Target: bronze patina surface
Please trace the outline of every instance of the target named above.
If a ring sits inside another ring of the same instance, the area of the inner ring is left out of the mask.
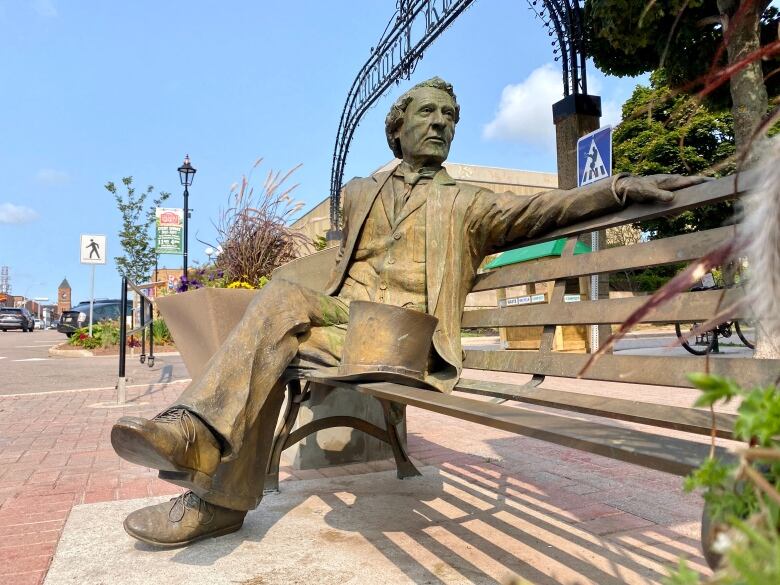
[[[381,380],[393,381],[428,388],[424,381],[426,373],[429,369],[432,334],[439,321],[434,317],[422,312],[379,303],[353,300],[350,304],[348,327],[344,341],[340,366],[321,370],[316,375],[335,380],[350,380],[354,381]]]
[[[620,209],[620,201],[671,201],[674,190],[702,181],[698,178],[662,176],[624,178],[611,185],[609,180],[573,190],[554,190],[527,197],[494,192],[453,180],[441,166],[447,157],[460,113],[452,86],[437,77],[413,87],[393,104],[385,124],[388,144],[402,162],[389,171],[350,181],[344,188],[344,235],[329,283],[322,293],[282,279],[274,279],[253,298],[240,322],[173,407],[185,410],[203,423],[221,449],[218,467],[198,467],[197,461],[211,461],[212,440],[184,425],[179,432],[157,432],[154,427],[166,421],[119,420],[115,435],[120,443],[140,441],[143,447],[115,443],[118,453],[154,453],[141,462],[162,469],[160,477],[189,488],[209,504],[240,511],[254,508],[261,500],[277,417],[283,401],[286,370],[291,364],[308,370],[339,367],[352,301],[368,301],[416,310],[437,318],[425,384],[446,394],[452,391],[462,371],[460,328],[464,302],[475,281],[477,269],[486,254],[548,235],[567,226]],[[156,529],[161,545],[170,541],[170,516],[161,508],[144,512],[145,540],[153,542]],[[385,418],[397,461],[405,457],[393,431],[403,412],[385,400]],[[179,447],[154,442],[186,444],[187,464],[158,465],[159,454],[181,452]],[[185,543],[191,538],[176,528],[176,542]],[[198,526],[190,536],[200,538],[204,532]]]

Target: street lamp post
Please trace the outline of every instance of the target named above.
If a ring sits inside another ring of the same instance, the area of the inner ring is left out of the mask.
[[[192,183],[197,169],[191,166],[189,156],[186,154],[183,164],[178,169],[181,183],[184,187],[183,248],[183,265],[182,280],[186,287],[188,276],[188,220],[189,216],[188,199],[188,188]]]

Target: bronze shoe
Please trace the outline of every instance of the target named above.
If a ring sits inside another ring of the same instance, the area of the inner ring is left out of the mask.
[[[184,546],[206,538],[219,536],[235,532],[241,528],[246,512],[222,507],[209,503],[189,491],[169,501],[139,509],[127,516],[123,524],[126,532],[131,536],[141,541],[158,547],[169,548]]]
[[[113,427],[111,433],[112,446],[119,456],[130,462],[159,470],[169,478],[191,483],[207,491],[211,485],[211,477],[219,464],[221,455],[219,445],[214,435],[197,416],[181,408],[167,409],[150,420],[138,417],[122,417]]]

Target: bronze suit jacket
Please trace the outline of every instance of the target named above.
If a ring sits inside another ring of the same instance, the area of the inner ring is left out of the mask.
[[[523,197],[512,193],[497,193],[466,183],[454,181],[443,169],[434,177],[426,205],[426,280],[428,313],[440,319],[433,338],[434,350],[442,362],[442,367],[428,374],[427,381],[442,392],[451,392],[461,374],[463,357],[460,335],[460,324],[466,297],[471,290],[480,264],[485,256],[510,245],[522,245],[524,239],[537,238],[554,229],[617,209],[618,205],[607,186],[596,184],[570,191],[554,190]],[[332,274],[325,293],[331,295],[338,292],[345,277],[359,234],[374,201],[391,175],[392,169],[366,178],[355,178],[345,185],[343,192],[343,237]]]

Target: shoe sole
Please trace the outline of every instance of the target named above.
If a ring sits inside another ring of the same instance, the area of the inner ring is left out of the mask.
[[[165,473],[181,481],[189,481],[204,490],[210,489],[212,481],[211,476],[197,470],[177,466],[166,458],[163,454],[159,453],[153,444],[147,440],[145,428],[129,423],[115,424],[111,432],[111,442],[114,449],[120,457],[134,464],[159,470],[161,479]]]
[[[237,531],[243,526],[243,520],[241,523],[223,528],[213,532],[203,534],[195,537],[189,540],[171,543],[155,541],[140,535],[135,534],[123,525],[127,534],[136,539],[147,544],[160,548],[168,549],[184,547],[196,542],[209,538],[214,538],[232,533]]]
[[[210,491],[212,483],[212,477],[196,470],[181,470],[177,471],[163,470],[159,470],[158,477],[161,479],[190,490],[194,486],[204,491]]]

